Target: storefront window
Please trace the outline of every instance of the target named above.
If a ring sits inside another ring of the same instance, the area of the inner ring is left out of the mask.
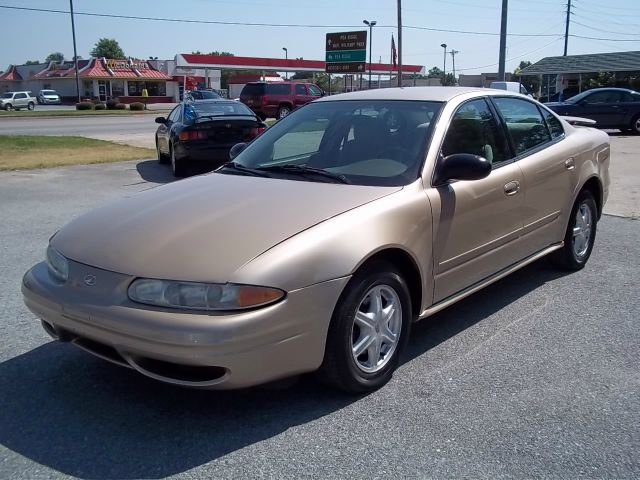
[[[124,91],[124,81],[120,80],[113,80],[112,79],[111,84],[112,97],[116,97],[123,96],[125,92]]]
[[[142,96],[142,91],[145,87],[147,89],[149,96],[166,96],[166,82],[148,82],[128,81],[128,92],[130,96]]]
[[[85,80],[84,82],[83,80],[83,87],[84,97],[88,98],[92,98],[93,96],[93,81],[89,80]]]

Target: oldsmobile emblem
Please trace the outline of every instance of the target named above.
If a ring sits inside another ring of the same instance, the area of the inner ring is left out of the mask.
[[[96,283],[96,277],[93,275],[89,274],[84,277],[84,284],[87,286],[94,286]]]

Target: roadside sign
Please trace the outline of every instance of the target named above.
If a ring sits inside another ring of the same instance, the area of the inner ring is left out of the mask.
[[[326,36],[326,64],[325,71],[328,73],[365,73],[367,31],[355,31],[353,32],[344,32],[328,33]]]

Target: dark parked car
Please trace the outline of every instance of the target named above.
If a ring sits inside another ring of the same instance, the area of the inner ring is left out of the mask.
[[[632,90],[619,88],[598,88],[583,92],[563,102],[548,103],[545,105],[560,115],[589,118],[596,121],[597,128],[606,128],[619,129],[623,131],[632,131],[636,134],[640,134],[640,93]]]
[[[189,164],[196,162],[205,163],[213,169],[229,161],[229,151],[236,143],[249,142],[265,130],[267,126],[246,106],[236,101],[219,99],[211,100],[187,101],[175,107],[167,117],[157,117],[155,121],[159,124],[156,134],[156,146],[159,163],[171,163],[173,172],[176,177],[185,176]]]
[[[294,109],[321,97],[324,95],[324,91],[314,84],[308,83],[286,82],[269,83],[265,82],[252,82],[246,84],[242,90],[240,96],[240,101],[248,106],[263,120],[269,117],[282,118],[290,113]]]

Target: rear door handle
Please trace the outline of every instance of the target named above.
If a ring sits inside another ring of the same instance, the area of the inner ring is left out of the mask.
[[[573,170],[575,167],[575,161],[573,157],[571,157],[564,161],[565,168],[568,170]]]
[[[517,194],[520,189],[520,183],[517,181],[511,181],[504,185],[504,191],[507,196],[511,196]]]

